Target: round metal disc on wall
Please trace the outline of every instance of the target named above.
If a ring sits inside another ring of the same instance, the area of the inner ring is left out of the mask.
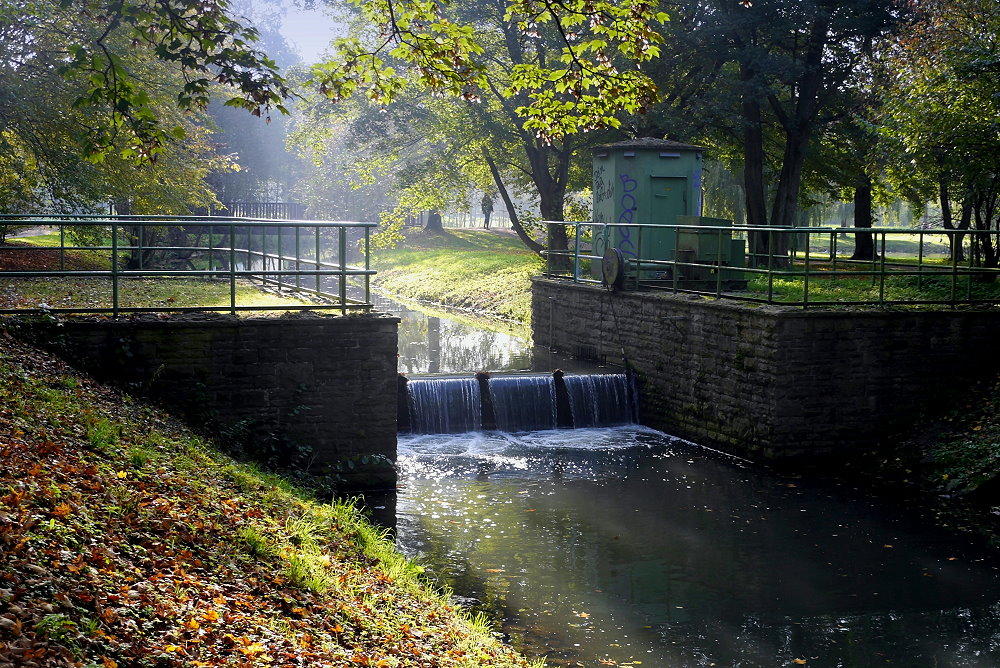
[[[602,277],[605,284],[615,290],[619,289],[623,286],[625,273],[625,262],[623,254],[619,248],[608,248],[603,255],[602,262]]]

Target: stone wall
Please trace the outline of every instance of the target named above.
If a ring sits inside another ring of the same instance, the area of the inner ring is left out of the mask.
[[[566,353],[620,361],[622,348],[639,376],[642,421],[649,426],[710,446],[763,460],[822,455],[847,456],[857,448],[870,446],[907,424],[923,406],[942,399],[948,391],[1000,368],[1000,357],[994,352],[994,337],[1000,330],[1000,312],[967,310],[943,311],[808,310],[750,305],[692,296],[647,292],[610,292],[600,287],[537,278],[533,284],[533,327],[535,344],[557,348]]]
[[[176,316],[145,316],[127,320],[70,319],[60,323],[21,323],[15,328],[101,380],[119,384],[132,392],[157,399],[216,430],[254,441],[260,447],[305,451],[312,472],[334,471],[352,488],[394,486],[396,446],[397,318],[370,315],[339,317],[311,314],[301,314],[272,318],[237,318],[219,315]],[[254,442],[244,448],[253,453]]]

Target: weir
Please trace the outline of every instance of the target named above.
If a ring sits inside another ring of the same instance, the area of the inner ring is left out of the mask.
[[[591,374],[569,375],[557,370],[552,374],[521,374],[497,376],[481,373],[474,377],[429,377],[407,378],[400,375],[398,431],[424,434],[484,431],[524,432],[562,428],[589,428],[638,423],[636,395],[633,378],[627,374]]]

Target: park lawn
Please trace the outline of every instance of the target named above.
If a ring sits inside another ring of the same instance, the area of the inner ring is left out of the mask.
[[[66,277],[26,278],[5,278],[0,272],[0,308],[37,308],[43,304],[50,309],[67,308],[89,309],[110,307],[112,303],[112,282],[106,278]],[[119,302],[121,307],[161,308],[204,307],[226,311],[230,303],[230,285],[228,280],[208,280],[162,277],[158,278],[132,278],[119,280]],[[248,281],[239,280],[236,287],[236,306],[280,306],[291,310],[310,305],[309,300],[263,291]]]
[[[497,641],[480,621],[471,619],[423,580],[418,566],[406,559],[347,502],[324,503],[279,478],[230,459],[165,414],[111,390],[0,330],[0,567],[0,665],[121,667],[234,666],[526,667],[530,664]]]
[[[58,247],[59,235],[46,235],[13,240],[0,249],[0,309],[38,308],[41,304],[50,309],[68,308],[85,309],[110,308],[112,301],[112,284],[109,277],[66,276],[62,277],[26,277],[4,276],[3,271],[33,271],[56,270],[63,261],[67,269],[77,271],[95,270],[106,271],[111,268],[106,252],[70,250],[61,257],[59,251],[46,249],[52,239]],[[175,277],[153,278],[119,278],[119,302],[121,307],[157,308],[206,307],[226,310],[230,303],[230,285],[228,279],[190,279]],[[277,306],[294,309],[311,304],[308,300],[291,295],[264,291],[244,279],[236,283],[236,302],[238,306]]]
[[[531,312],[530,277],[543,273],[544,265],[542,259],[526,249],[516,237],[504,231],[450,229],[438,234],[429,234],[419,230],[408,230],[405,239],[396,248],[381,250],[374,255],[372,265],[378,272],[373,279],[373,285],[381,292],[407,299],[466,309],[484,314],[524,323],[530,322]]]

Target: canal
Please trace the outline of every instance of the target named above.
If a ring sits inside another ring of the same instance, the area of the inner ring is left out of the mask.
[[[969,534],[937,526],[916,508],[830,480],[793,477],[634,425],[624,427],[515,433],[504,432],[399,436],[400,489],[396,517],[398,545],[469,608],[485,614],[527,656],[545,656],[552,666],[953,666],[1000,666],[1000,576],[997,555]],[[567,361],[553,360],[515,335],[435,316],[437,323],[419,322],[427,314],[396,308],[401,317],[400,368],[409,372],[550,369]],[[429,333],[424,341],[403,339],[406,331]]]

